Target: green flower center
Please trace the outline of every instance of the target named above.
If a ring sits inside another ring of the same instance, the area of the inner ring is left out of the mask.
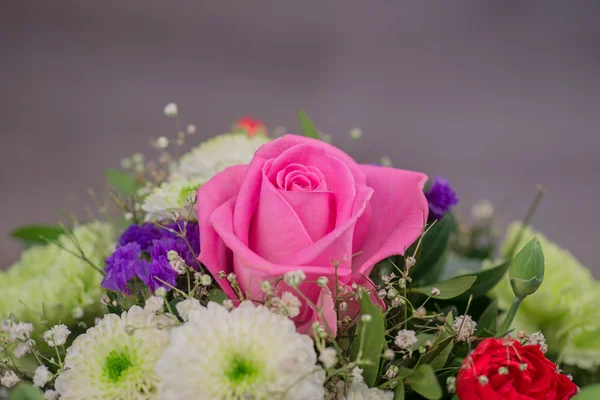
[[[114,383],[118,382],[122,376],[132,365],[131,356],[126,352],[122,351],[118,352],[113,350],[107,357],[104,369],[105,376],[107,376],[110,381]]]
[[[262,374],[261,368],[256,362],[238,354],[237,354],[232,357],[228,368],[225,373],[225,374],[231,385],[241,389],[250,385],[256,381]]]

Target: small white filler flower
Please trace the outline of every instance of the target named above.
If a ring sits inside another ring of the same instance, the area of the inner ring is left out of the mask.
[[[296,400],[323,399],[325,373],[317,364],[317,358],[312,340],[308,336],[297,333],[294,323],[290,319],[273,313],[266,307],[246,301],[230,312],[224,307],[212,301],[205,307],[190,312],[190,320],[182,326],[172,330],[171,344],[158,363],[156,369],[161,379],[158,398],[164,400],[236,399],[240,398]]]

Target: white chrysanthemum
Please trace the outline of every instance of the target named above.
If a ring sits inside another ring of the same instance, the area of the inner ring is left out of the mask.
[[[404,329],[398,332],[394,341],[395,344],[402,349],[408,349],[412,346],[417,343],[416,333],[412,330],[408,330]]]
[[[139,400],[156,399],[159,379],[153,368],[169,343],[169,325],[173,323],[168,317],[156,315],[137,306],[133,306],[130,310],[121,315],[109,314],[105,315],[101,322],[76,339],[68,350],[65,360],[66,370],[60,374],[55,383],[55,388],[60,394],[62,400],[73,400],[134,399]]]
[[[294,323],[289,319],[271,312],[264,306],[256,306],[249,302],[244,302],[230,313],[225,307],[211,301],[208,306],[192,311],[186,324],[172,330],[171,344],[157,365],[157,372],[161,377],[159,397],[164,400],[186,400],[251,398],[256,400],[273,399],[322,400],[324,395],[324,371],[316,365],[317,358],[312,340],[308,336],[297,333]]]
[[[394,397],[394,393],[390,391],[385,391],[375,388],[369,388],[364,382],[360,381],[353,382],[347,390],[347,394],[344,394],[345,384],[343,381],[339,381],[335,388],[335,392],[328,394],[327,399],[330,400],[392,400]]]
[[[460,315],[454,320],[453,327],[453,331],[458,341],[469,341],[473,335],[476,329],[477,323],[472,320],[471,316],[467,315]]]
[[[187,219],[188,213],[191,217],[195,217],[195,212],[190,213],[189,205],[194,204],[196,194],[198,187],[206,181],[205,179],[179,179],[170,182],[166,182],[162,184],[145,197],[142,208],[146,213],[146,220],[159,219],[171,219],[174,213],[178,213]]]
[[[227,133],[215,137],[209,140],[204,142],[190,152],[182,156],[176,169],[173,173],[171,177],[176,179],[181,178],[189,179],[194,178],[208,180],[218,173],[230,166],[244,164],[248,164],[252,159],[257,149],[270,140],[264,135],[259,134],[252,137],[242,133]]]

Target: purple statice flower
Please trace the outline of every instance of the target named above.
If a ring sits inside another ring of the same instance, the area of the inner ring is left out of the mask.
[[[169,238],[175,241],[174,247],[167,250],[176,250],[186,263],[188,265],[194,268],[198,266],[197,256],[199,255],[200,246],[199,229],[198,225],[196,223],[188,222],[184,225],[182,221],[167,225],[167,228],[179,233],[183,233],[185,228],[185,234],[187,242],[173,233],[165,229],[162,229],[163,233],[163,238]]]
[[[140,260],[141,254],[141,249],[138,243],[129,243],[124,246],[118,247],[114,253],[106,259],[106,265],[105,269],[106,275],[101,285],[104,288],[125,293],[130,294],[130,290],[127,285],[129,281],[135,277],[138,268],[138,264],[144,260]]]
[[[149,252],[153,241],[162,237],[164,229],[152,223],[145,223],[140,226],[136,224],[130,225],[123,233],[119,239],[119,245],[122,246],[134,242],[138,244],[143,251]]]
[[[103,287],[126,294],[131,294],[128,283],[137,276],[153,293],[158,287],[164,287],[168,290],[177,284],[177,273],[168,261],[168,251],[175,250],[183,259],[187,265],[194,267],[198,266],[196,258],[199,253],[200,245],[198,224],[190,222],[178,222],[167,225],[165,229],[150,223],[146,223],[140,226],[135,225],[129,226],[119,239],[119,245],[113,255],[107,258],[105,270],[107,275],[102,283]],[[185,230],[186,241],[171,230],[181,233]]]
[[[447,180],[438,175],[435,178],[429,189],[425,194],[429,205],[430,219],[438,219],[450,211],[452,207],[459,203],[459,199]]]

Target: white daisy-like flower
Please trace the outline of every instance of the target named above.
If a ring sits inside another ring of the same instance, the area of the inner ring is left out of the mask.
[[[7,370],[0,378],[0,385],[1,385],[7,388],[10,388],[14,386],[19,382],[20,382],[20,378],[11,370]]]
[[[154,366],[168,345],[170,336],[168,327],[174,323],[165,316],[158,316],[137,306],[133,307],[121,315],[107,314],[98,324],[76,339],[68,350],[65,360],[66,370],[60,374],[55,383],[55,388],[63,400],[75,400],[132,399],[141,400],[156,399],[159,377],[154,370]]]
[[[402,349],[408,349],[416,343],[417,343],[416,333],[412,330],[408,330],[404,329],[398,332],[394,341],[395,344]]]
[[[173,214],[177,213],[187,218],[189,213],[191,217],[195,217],[195,213],[190,211],[189,207],[193,204],[198,187],[207,180],[202,179],[180,179],[163,183],[158,187],[153,189],[144,199],[142,206],[142,210],[146,212],[146,220],[164,219],[168,219],[172,218]]]
[[[453,326],[453,330],[457,341],[468,341],[473,335],[476,329],[477,323],[472,320],[471,316],[467,315],[459,315],[454,321]]]
[[[312,340],[308,336],[297,333],[294,323],[289,319],[273,313],[266,307],[246,301],[230,313],[225,307],[213,302],[190,313],[190,320],[182,326],[172,330],[171,344],[155,368],[161,377],[159,398],[166,400],[238,399],[243,398],[262,400],[275,398],[285,400],[322,400],[324,395],[324,371],[316,365],[317,359]]]
[[[37,367],[34,374],[33,378],[33,382],[34,386],[41,388],[43,388],[52,378],[52,374],[49,370],[45,365],[40,365],[42,366]]]
[[[216,174],[231,166],[243,164],[248,164],[252,159],[257,149],[270,140],[266,135],[258,134],[252,137],[242,133],[227,133],[215,137],[209,140],[204,142],[190,152],[182,156],[176,169],[171,175],[171,179],[176,179],[180,178],[189,179],[193,178],[200,179],[209,180]]]
[[[52,347],[59,346],[63,346],[66,342],[66,340],[71,331],[63,324],[59,324],[54,326],[43,334],[43,337],[47,344]]]

